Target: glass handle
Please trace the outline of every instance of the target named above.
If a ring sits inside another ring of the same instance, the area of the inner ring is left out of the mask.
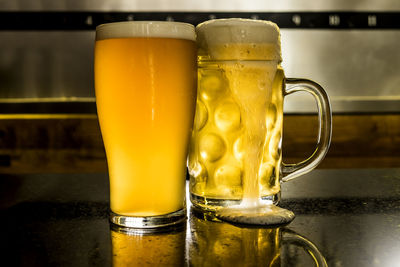
[[[330,104],[328,96],[322,87],[318,84],[310,80],[293,78],[286,78],[285,83],[285,87],[282,92],[284,96],[297,92],[302,91],[310,93],[315,98],[318,109],[318,117],[319,127],[317,144],[315,150],[309,158],[299,163],[289,164],[282,163],[282,181],[285,182],[307,173],[314,169],[322,161],[326,154],[330,145],[332,130],[332,117]]]
[[[313,259],[317,267],[328,267],[326,260],[319,250],[318,249],[315,244],[314,244],[309,240],[303,236],[287,228],[283,228],[285,229],[282,229],[282,234],[283,232],[282,239],[283,243],[288,244],[292,244],[300,247],[304,249]]]

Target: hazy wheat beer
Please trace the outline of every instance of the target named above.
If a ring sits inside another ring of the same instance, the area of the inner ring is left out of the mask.
[[[221,20],[210,23],[203,23],[197,27],[199,49],[198,68],[199,81],[198,88],[198,96],[194,130],[192,136],[189,160],[189,168],[191,177],[190,190],[193,203],[209,207],[226,205],[226,201],[240,201],[243,197],[256,198],[260,196],[274,197],[280,190],[279,174],[281,159],[281,146],[283,106],[282,86],[284,75],[280,64],[281,60],[279,30],[275,24],[268,22],[262,22]]]
[[[95,85],[98,116],[107,157],[110,180],[110,200],[111,210],[114,214],[131,217],[163,216],[184,209],[187,147],[193,122],[197,80],[196,49],[194,27],[188,24],[169,22],[122,22],[100,25],[96,30],[95,59]],[[118,218],[117,224],[125,224]]]

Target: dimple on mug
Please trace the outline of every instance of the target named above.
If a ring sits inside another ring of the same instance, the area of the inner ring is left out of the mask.
[[[311,80],[286,78],[281,63],[280,31],[276,24],[266,21],[242,19],[219,19],[207,21],[196,27],[198,50],[198,92],[194,128],[192,133],[188,163],[190,178],[189,186],[191,202],[197,207],[208,210],[213,210],[238,204],[245,198],[276,204],[280,200],[281,182],[285,182],[311,171],[322,161],[329,147],[331,136],[331,111],[328,96],[321,86]],[[309,92],[315,98],[318,108],[319,128],[317,144],[314,152],[308,159],[296,164],[283,164],[281,151],[283,114],[283,100],[285,96],[299,91]]]

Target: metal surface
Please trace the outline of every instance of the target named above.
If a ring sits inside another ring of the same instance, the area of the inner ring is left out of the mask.
[[[0,30],[46,30],[50,31],[57,30],[94,30],[96,26],[105,23],[136,20],[137,21],[177,21],[189,23],[195,25],[210,19],[231,18],[241,18],[267,20],[277,23],[280,28],[307,29],[331,29],[335,30],[354,29],[371,29],[375,30],[390,29],[400,29],[400,12],[354,11],[342,11],[298,12],[262,12],[258,11],[246,12],[241,11],[229,12],[212,11],[208,12],[181,12],[172,11],[156,12],[152,11],[142,12],[133,11],[129,12],[114,11],[110,12],[88,11],[77,11],[73,12],[69,11],[0,11]]]
[[[105,0],[86,0],[82,1],[70,0],[38,0],[34,1],[30,0],[0,0],[0,10],[25,11],[40,11],[44,10],[59,11],[86,11],[90,10],[109,11],[187,11],[280,11],[322,11],[331,10],[342,11],[346,10],[359,11],[377,11],[400,10],[400,1],[396,0],[383,0],[379,1],[371,0],[354,0],[350,1],[344,0],[331,0],[323,1],[301,0],[276,1],[272,0],[204,0],[200,1],[174,0],[114,0],[113,1]]]
[[[74,102],[80,104],[82,113],[93,112],[94,107],[93,60],[94,36],[94,27],[99,23],[118,20],[158,19],[186,21],[194,24],[209,18],[240,15],[244,17],[271,19],[277,22],[282,28],[282,38],[283,64],[287,77],[312,79],[321,84],[326,90],[331,98],[333,112],[400,112],[400,54],[397,49],[400,38],[399,22],[396,18],[400,10],[400,0],[375,1],[371,0],[339,1],[332,0],[320,2],[305,0],[296,1],[224,0],[185,1],[181,0],[144,0],[136,1],[116,0],[112,1],[100,0],[87,0],[83,1],[63,0],[56,1],[48,0],[0,0],[0,110],[16,113],[32,113],[35,109],[34,104],[40,103],[39,110],[53,112],[51,107],[61,102]],[[288,97],[285,101],[285,111],[296,113],[312,112],[316,110],[313,99],[302,94]],[[19,103],[10,110],[12,103]],[[84,102],[88,103],[88,107],[82,107]],[[76,103],[69,108],[76,109]],[[28,109],[24,103],[31,104]]]
[[[94,32],[36,32],[32,31],[12,32],[0,32],[0,98],[40,98],[93,97],[93,60]]]
[[[400,38],[400,31],[395,30],[377,31],[356,30],[350,31],[302,30],[282,29],[283,66],[288,77],[297,77],[313,79],[323,86],[331,98],[334,112],[366,112],[382,111],[387,112],[400,110],[400,53],[398,53],[398,42]],[[90,102],[94,101],[93,64],[94,31],[2,31],[0,35],[0,67],[0,103],[21,102],[21,98],[33,102],[86,100]],[[316,110],[313,99],[306,95],[300,94],[286,98],[285,107],[286,112],[311,112]]]
[[[381,111],[400,111],[400,54],[398,50],[398,44],[400,40],[400,31],[361,31],[297,30],[286,29],[281,31],[282,39],[283,66],[288,77],[299,77],[312,79],[319,83],[328,93],[331,99],[334,112]],[[285,103],[286,111],[293,112],[309,112],[316,109],[313,99],[306,95],[298,95],[287,98]]]

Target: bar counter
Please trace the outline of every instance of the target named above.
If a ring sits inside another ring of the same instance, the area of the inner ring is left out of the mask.
[[[195,211],[188,202],[188,219],[186,225],[164,233],[140,235],[121,231],[111,226],[108,220],[109,193],[107,174],[56,174],[0,175],[1,257],[2,266],[224,266],[314,266],[315,253],[320,253],[329,266],[400,266],[400,169],[347,169],[337,170],[321,169],[289,182],[282,184],[282,200],[279,206],[292,210],[297,216],[289,225],[276,228],[245,227],[207,220],[204,215]]]

